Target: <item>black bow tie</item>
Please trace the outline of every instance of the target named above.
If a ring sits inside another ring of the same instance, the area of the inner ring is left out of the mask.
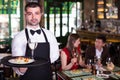
[[[34,30],[30,30],[30,32],[33,36],[36,31],[39,35],[41,32],[41,30],[39,29],[35,31]]]

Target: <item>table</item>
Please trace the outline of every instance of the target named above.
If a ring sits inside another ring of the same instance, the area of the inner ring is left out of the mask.
[[[67,74],[65,73],[67,72],[62,71],[58,71],[57,74],[61,79],[62,77],[62,80],[84,80],[80,78],[90,77],[88,76],[92,77],[90,76],[97,78],[95,79],[98,80],[120,80],[120,76],[117,76],[113,74],[113,73],[109,75],[109,78],[103,78],[97,79],[99,77],[95,77],[97,76],[92,74],[82,75],[70,76]],[[120,67],[119,70],[117,71],[120,71]],[[70,72],[69,70],[68,72]]]

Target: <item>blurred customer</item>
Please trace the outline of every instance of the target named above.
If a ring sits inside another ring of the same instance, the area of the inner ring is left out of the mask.
[[[95,58],[101,60],[97,63],[99,63],[99,65],[102,65],[100,66],[105,65],[106,65],[106,62],[107,58],[111,57],[109,56],[109,52],[108,49],[105,45],[106,41],[106,37],[103,35],[99,35],[96,37],[95,44],[96,45],[88,47],[86,50],[85,55],[86,63],[88,59],[91,59],[93,62]]]
[[[84,62],[82,61],[82,57],[80,47],[80,38],[78,34],[71,34],[68,36],[68,40],[65,48],[62,49],[61,54],[61,69],[64,70],[69,70],[78,69],[79,67],[79,65],[84,66]]]

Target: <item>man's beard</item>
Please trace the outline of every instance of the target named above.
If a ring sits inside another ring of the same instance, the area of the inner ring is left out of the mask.
[[[40,23],[36,22],[38,23],[28,23],[29,25],[34,26],[36,26]]]
[[[27,23],[30,24],[28,25],[35,26],[39,24],[39,22],[38,21],[34,22],[31,21]]]

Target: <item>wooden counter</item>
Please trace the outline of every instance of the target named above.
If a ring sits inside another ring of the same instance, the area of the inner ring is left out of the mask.
[[[107,42],[120,42],[120,34],[115,34],[102,32],[93,32],[85,30],[76,30],[76,32],[80,35],[84,42],[84,40],[86,40],[90,41],[94,41],[97,35],[102,34],[106,36]]]

